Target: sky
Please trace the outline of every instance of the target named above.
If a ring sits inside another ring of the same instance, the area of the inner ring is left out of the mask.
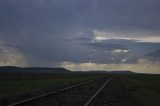
[[[75,71],[98,70],[129,70],[141,73],[160,73],[160,4],[160,0],[0,0],[0,66],[8,66],[31,67],[63,67]]]

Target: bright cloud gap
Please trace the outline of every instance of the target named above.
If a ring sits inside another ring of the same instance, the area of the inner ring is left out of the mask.
[[[99,31],[96,30],[92,32],[94,32],[94,39],[93,37],[94,41],[100,42],[101,41],[113,39],[118,40],[132,40],[136,42],[141,42],[156,43],[160,43],[160,36],[156,35],[149,35],[151,36],[147,35],[149,36],[143,35],[135,35],[133,34],[134,35],[131,34],[126,35],[128,34],[122,34],[114,33],[108,32],[110,33],[106,32],[102,31],[103,32]]]

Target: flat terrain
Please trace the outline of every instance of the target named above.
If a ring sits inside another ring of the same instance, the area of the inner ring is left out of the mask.
[[[80,82],[85,81],[92,79],[94,79],[100,76],[101,75],[85,74],[79,74],[75,73],[71,74],[42,74],[24,73],[26,74],[18,73],[14,73],[10,74],[6,73],[1,73],[0,76],[0,101],[5,98],[7,101],[7,102],[14,98],[15,99],[10,101],[15,101],[17,98],[17,100],[23,98],[30,97],[36,95],[43,94],[43,93],[48,91],[49,90],[55,90],[66,87],[67,86],[75,84]],[[6,99],[10,98],[9,99],[9,100]]]
[[[17,93],[22,92],[26,92],[34,90],[36,90],[44,88],[55,87],[65,85],[69,85],[67,84],[72,83],[85,80],[96,77],[94,74],[93,76],[87,75],[80,75],[74,74],[58,75],[54,74],[50,75],[44,74],[46,75],[41,74],[37,75],[38,74],[23,74],[25,75],[20,74],[16,74],[12,75],[4,74],[2,75],[1,73],[0,82],[0,95],[8,95]]]
[[[160,75],[155,75],[136,74],[134,75],[122,75],[121,78],[123,82],[123,84],[124,84],[127,91],[139,104],[146,106],[160,106]]]
[[[0,73],[0,102],[5,103],[13,102],[18,101],[21,99],[29,98],[34,96],[43,94],[49,91],[54,91],[62,88],[93,79],[100,78],[112,76],[113,80],[107,85],[95,100],[92,105],[97,106],[97,105],[102,106],[106,104],[109,106],[129,106],[127,105],[132,106],[160,106],[160,75],[142,74],[132,74],[120,75],[116,74],[111,75],[107,74],[101,74],[93,73],[95,74],[87,73],[81,73],[59,74],[47,74],[27,73]],[[86,101],[98,90],[105,81],[101,81],[95,84],[87,85],[83,87],[79,87],[75,89],[57,96],[56,97],[57,99],[64,101],[64,104],[68,103],[80,103],[76,101]],[[53,100],[55,99],[54,95],[52,98],[48,99],[43,99],[46,101],[42,103],[50,104],[54,103],[54,105],[59,100]],[[58,103],[63,103],[61,101]],[[41,104],[41,105],[45,105],[45,104]],[[71,102],[67,102],[70,101],[71,99]]]
[[[71,89],[61,92],[59,92],[53,95],[49,95],[42,98],[35,99],[31,101],[25,102],[21,104],[17,105],[20,106],[60,106],[107,106],[139,106],[138,104],[134,102],[131,98],[130,99],[119,81],[116,77],[106,77],[108,76],[100,78],[99,78],[83,85],[75,87]],[[91,101],[89,100],[94,97]],[[96,96],[92,96],[95,95],[96,93]],[[104,85],[106,86],[103,86]]]

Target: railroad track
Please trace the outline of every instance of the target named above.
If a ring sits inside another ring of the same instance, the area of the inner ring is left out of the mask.
[[[97,90],[97,94],[96,92],[94,97],[93,95],[93,99],[91,98],[85,106],[141,106],[140,104],[136,103],[136,102],[128,93],[122,83],[120,79],[116,77],[112,78],[113,79],[108,82],[109,83],[104,84],[104,86],[102,90],[100,88],[98,92]]]
[[[13,103],[7,106],[140,106],[139,104],[135,103],[135,101],[130,98],[123,87],[122,83],[115,77],[109,78],[104,78],[96,79],[88,81],[71,86],[57,91],[47,93],[43,95],[28,99],[18,102]]]
[[[57,91],[50,92],[36,97],[31,98],[17,102],[7,105],[8,106],[88,106],[93,102],[100,92],[102,92],[102,91],[106,85],[110,82],[111,78],[102,78],[100,79],[96,79],[88,81],[78,84],[62,89],[61,89]]]
[[[111,77],[97,90],[97,91],[84,105],[84,106],[88,106],[92,104],[91,103],[95,100],[98,95],[99,93],[100,95],[100,92],[104,89],[111,79]]]

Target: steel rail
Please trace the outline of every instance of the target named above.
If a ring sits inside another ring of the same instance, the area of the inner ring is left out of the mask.
[[[89,106],[95,99],[98,95],[109,82],[112,78],[111,77],[102,85],[92,97],[83,105],[85,106]]]
[[[100,78],[96,79],[95,79],[84,82],[71,86],[64,88],[59,90],[46,93],[35,97],[30,98],[20,101],[15,102],[15,103],[8,104],[7,106],[16,106],[21,105],[25,103],[31,102],[37,99],[43,98],[44,97],[48,97],[46,96],[57,94],[71,89],[77,87],[82,86],[95,81],[99,80]]]

